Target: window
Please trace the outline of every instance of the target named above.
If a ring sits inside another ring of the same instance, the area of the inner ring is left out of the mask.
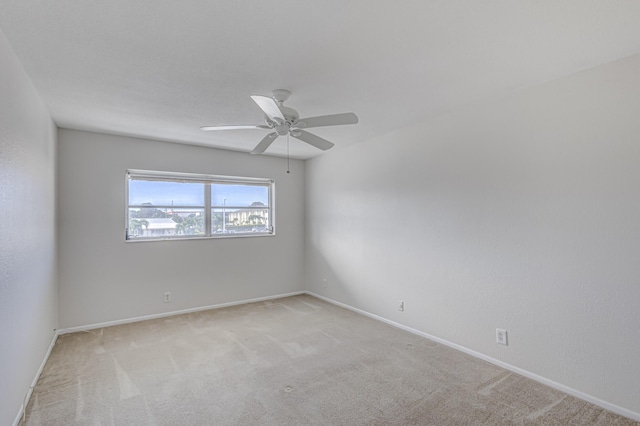
[[[128,170],[127,175],[127,207],[126,240],[137,240],[230,237],[269,235],[274,235],[273,216],[273,181],[268,179],[248,178],[134,170]]]

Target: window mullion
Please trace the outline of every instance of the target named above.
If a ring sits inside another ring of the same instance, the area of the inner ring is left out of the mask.
[[[204,215],[205,213],[205,235],[211,236],[212,232],[211,225],[212,221],[212,217],[211,198],[211,183],[205,183],[204,187],[204,191],[205,210]]]

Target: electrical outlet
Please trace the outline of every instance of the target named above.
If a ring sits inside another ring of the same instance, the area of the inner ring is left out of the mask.
[[[398,311],[404,311],[404,302],[401,300],[399,300],[398,303]]]
[[[327,286],[327,279],[325,278],[323,278],[322,283],[323,287],[326,288]]]
[[[504,346],[508,345],[507,332],[506,330],[496,328],[496,342],[499,344],[506,345]]]
[[[164,302],[167,303],[171,302],[171,293],[169,292],[165,292],[164,295]]]

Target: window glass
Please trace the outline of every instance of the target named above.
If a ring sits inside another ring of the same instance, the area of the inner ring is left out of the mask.
[[[141,205],[170,206],[176,205],[181,206],[204,206],[204,183],[180,182],[149,180],[137,180],[131,179],[129,185],[129,205]]]
[[[212,232],[215,234],[255,233],[270,233],[270,227],[269,208],[254,209],[220,208],[216,208],[212,210]]]
[[[128,198],[126,239],[160,239],[246,236],[260,234],[273,235],[272,193],[273,181],[266,179],[221,177],[205,175],[192,175],[163,172],[128,171]]]

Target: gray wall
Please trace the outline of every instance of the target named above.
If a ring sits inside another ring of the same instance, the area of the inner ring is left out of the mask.
[[[59,247],[60,325],[64,328],[79,326],[294,292],[303,289],[304,230],[303,219],[304,162],[297,160],[291,162],[291,174],[286,174],[286,159],[124,137],[61,129],[58,134],[59,148],[58,200],[59,204]],[[251,177],[273,178],[275,182],[276,235],[268,237],[168,241],[125,242],[125,173],[126,169],[140,169]],[[172,302],[164,303],[162,294],[167,291],[172,292]]]
[[[505,97],[474,104],[364,143],[331,152],[306,163],[306,285],[309,290],[438,337],[640,414],[640,260],[640,84],[640,56],[635,56]],[[496,327],[509,331],[509,347],[495,344]],[[405,312],[396,311],[397,300],[405,300]]]
[[[12,424],[21,406],[24,397],[41,364],[54,335],[54,330],[57,326],[56,245],[55,220],[55,155],[56,135],[55,126],[42,102],[3,35],[0,31],[0,206],[1,210],[0,231],[0,366],[0,424],[7,425]]]

